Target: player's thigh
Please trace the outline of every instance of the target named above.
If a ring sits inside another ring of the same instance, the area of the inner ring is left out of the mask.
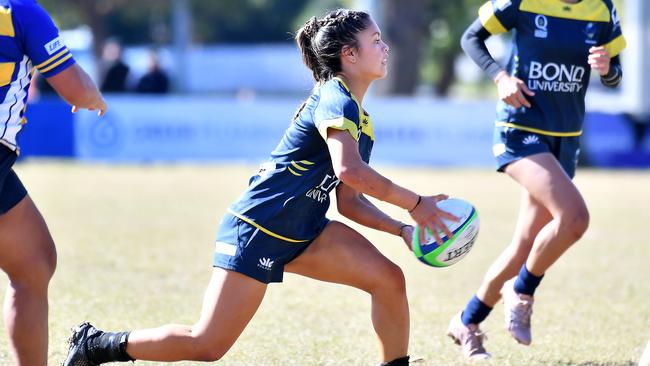
[[[352,286],[370,292],[378,286],[392,287],[400,291],[404,289],[404,277],[400,268],[380,253],[378,249],[359,233],[353,229],[339,222],[331,221],[323,231],[303,253],[285,266],[285,271],[324,281]]]
[[[192,328],[192,332],[199,342],[205,342],[205,347],[223,347],[222,353],[226,352],[239,336],[252,318],[262,302],[267,286],[266,284],[240,273],[219,268],[214,268],[212,276],[204,296],[200,320]]]
[[[533,199],[545,207],[554,217],[563,215],[568,212],[582,214],[586,214],[587,210],[584,200],[577,188],[552,154],[548,153],[542,153],[525,157],[510,164],[505,168],[505,172],[516,181],[523,186]]]
[[[56,263],[56,251],[52,237],[42,216],[30,197],[26,195],[21,201],[0,217],[0,263],[0,267],[12,278],[28,276],[32,277],[40,275],[47,276],[53,273]]]

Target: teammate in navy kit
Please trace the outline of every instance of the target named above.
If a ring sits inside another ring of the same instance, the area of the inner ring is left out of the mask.
[[[421,196],[395,184],[368,166],[374,139],[373,126],[369,115],[362,107],[363,98],[371,82],[385,76],[389,47],[382,41],[379,29],[367,12],[336,10],[321,19],[312,18],[298,31],[296,39],[306,65],[313,73],[317,85],[311,96],[301,107],[270,158],[250,180],[248,188],[230,207],[220,227],[215,245],[213,275],[205,295],[200,319],[193,326],[167,325],[160,328],[119,333],[104,333],[85,322],[74,330],[66,365],[90,365],[135,359],[162,361],[194,360],[209,361],[220,359],[234,343],[256,311],[263,298],[268,283],[281,281],[285,271],[325,281],[353,286],[370,293],[372,303],[372,320],[379,344],[379,356],[384,365],[408,365],[409,314],[404,279],[401,269],[386,258],[363,236],[345,224],[326,219],[330,192],[336,189],[339,212],[357,223],[401,237],[410,246],[412,227],[389,217],[363,196],[369,195],[408,210],[416,223],[450,234],[441,219],[456,219],[437,208],[436,202],[447,196]]]
[[[498,104],[493,151],[498,163],[498,170],[506,173],[524,188],[519,217],[512,242],[488,271],[481,286],[464,310],[452,319],[448,333],[456,343],[461,345],[463,354],[468,358],[488,358],[479,326],[499,299],[503,298],[508,330],[518,343],[529,345],[532,340],[530,326],[534,292],[549,267],[574,243],[581,237],[588,227],[589,214],[582,196],[572,181],[579,153],[579,143],[585,111],[584,100],[591,71],[597,71],[603,84],[615,88],[623,77],[618,55],[625,46],[616,10],[610,0],[491,0],[479,9],[479,17],[466,31],[461,42],[464,50],[496,83],[500,100]],[[484,42],[488,36],[514,30],[511,55],[505,70],[490,56]]]
[[[48,286],[56,265],[56,252],[53,240],[43,218],[12,168],[19,152],[17,137],[26,120],[24,116],[30,83],[34,69],[38,70],[61,96],[73,106],[73,111],[83,108],[105,113],[106,105],[94,84],[84,71],[76,65],[71,53],[59,37],[57,29],[48,15],[34,0],[0,0],[0,267],[8,276],[10,282],[5,295],[4,318],[15,365],[46,365],[48,342]]]

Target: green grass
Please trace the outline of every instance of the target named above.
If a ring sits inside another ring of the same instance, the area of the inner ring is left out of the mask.
[[[40,161],[15,167],[46,219],[58,246],[58,268],[50,288],[50,365],[60,364],[66,352],[70,326],[87,319],[104,329],[117,330],[156,326],[166,323],[192,323],[198,316],[203,291],[211,273],[212,244],[220,218],[229,204],[242,191],[254,166],[110,166]],[[650,335],[650,242],[644,230],[650,225],[650,172],[580,171],[577,180],[591,210],[591,226],[584,238],[551,268],[537,294],[534,319],[534,344],[530,347],[519,346],[508,337],[502,325],[502,308],[500,303],[483,326],[489,338],[485,346],[495,355],[489,365],[634,365]],[[448,269],[429,268],[416,260],[395,237],[363,228],[358,229],[405,270],[411,307],[411,354],[424,357],[423,365],[462,365],[457,349],[444,335],[449,318],[463,306],[478,286],[487,267],[509,241],[518,209],[519,189],[508,177],[486,170],[448,170],[378,168],[394,180],[423,193],[446,193],[473,201],[481,216],[481,232],[473,251],[462,261]],[[261,308],[236,345],[218,365],[370,365],[376,364],[376,345],[369,320],[369,295],[353,289],[288,275],[283,285],[271,285]],[[6,336],[0,337],[0,365],[10,365]],[[406,213],[383,205],[394,216],[406,219]],[[3,277],[0,287],[7,287]]]

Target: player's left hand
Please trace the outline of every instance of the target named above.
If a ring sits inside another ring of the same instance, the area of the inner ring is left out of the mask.
[[[610,62],[611,58],[609,53],[604,46],[594,46],[589,49],[588,63],[592,69],[598,72],[602,76],[607,75],[609,71],[610,67]]]

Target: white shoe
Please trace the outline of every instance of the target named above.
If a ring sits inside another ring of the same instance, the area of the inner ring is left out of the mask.
[[[462,311],[451,319],[449,326],[447,335],[457,344],[461,346],[461,351],[464,357],[469,360],[486,360],[492,356],[487,352],[483,346],[483,342],[486,337],[480,330],[478,325],[472,324],[465,326],[461,320]]]
[[[501,290],[502,299],[504,304],[505,322],[506,327],[514,339],[519,343],[525,345],[530,345],[532,341],[531,324],[532,307],[534,302],[533,296],[516,293],[514,287],[515,278],[505,282]]]

